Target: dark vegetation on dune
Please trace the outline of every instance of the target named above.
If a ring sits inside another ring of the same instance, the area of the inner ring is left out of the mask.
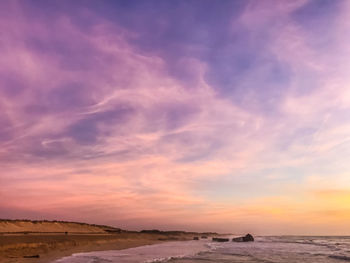
[[[153,230],[141,230],[140,233],[158,234],[167,234],[172,235],[189,234],[200,234],[197,232],[193,232],[179,231],[163,231],[155,229],[151,229]],[[217,235],[217,233],[213,232],[202,232],[204,233],[200,233],[202,235]]]

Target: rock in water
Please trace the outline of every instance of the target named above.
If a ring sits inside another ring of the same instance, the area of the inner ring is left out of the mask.
[[[238,238],[233,238],[232,241],[235,242],[243,242],[243,237],[236,237]]]
[[[247,234],[246,236],[234,238],[231,240],[234,242],[250,242],[254,241],[254,237],[250,234]]]
[[[246,242],[253,242],[254,241],[254,237],[250,234],[247,234],[244,238],[243,236],[243,241]]]
[[[227,238],[212,238],[212,241],[219,242],[227,242],[230,240]]]

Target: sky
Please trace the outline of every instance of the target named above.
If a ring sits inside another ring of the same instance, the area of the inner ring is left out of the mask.
[[[339,235],[349,235],[350,201],[350,2],[345,0],[297,0],[293,1],[261,0],[173,0],[99,0],[49,0],[3,0],[0,7],[0,218],[54,219],[111,225],[132,230],[146,229],[208,231],[229,233]]]

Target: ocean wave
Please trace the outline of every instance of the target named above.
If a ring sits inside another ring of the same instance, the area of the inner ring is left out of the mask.
[[[182,259],[192,258],[204,252],[210,251],[210,250],[214,249],[213,246],[209,245],[212,243],[206,243],[200,251],[198,251],[190,253],[182,254],[174,256],[160,257],[143,261],[143,263],[152,263],[163,262],[167,262],[171,260]]]
[[[144,263],[150,263],[165,262],[169,261],[173,259],[181,259],[186,258],[191,256],[187,255],[180,255],[178,256],[172,256],[161,258],[157,258],[149,260],[144,261]]]
[[[211,243],[207,243],[204,245],[208,248],[209,248],[210,251],[216,250],[220,248],[224,248],[225,246],[225,244],[223,243],[213,242],[209,242]]]
[[[261,242],[268,243],[280,243],[291,244],[310,245],[315,246],[324,247],[328,248],[335,252],[336,251],[340,251],[344,250],[340,247],[343,246],[349,246],[350,244],[345,242],[339,243],[341,242],[332,242],[333,240],[329,238],[328,240],[326,239],[322,239],[315,237],[311,237],[307,238],[299,237],[297,239],[285,237],[266,237],[261,240]]]

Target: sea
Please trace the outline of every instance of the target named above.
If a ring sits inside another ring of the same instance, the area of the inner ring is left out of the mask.
[[[181,263],[207,263],[211,262],[234,263],[297,263],[333,263],[350,262],[350,237],[329,236],[325,237],[317,236],[271,236],[267,237],[256,237],[254,242],[241,243],[235,242],[212,242],[211,239],[205,239],[189,241],[176,241],[144,246],[121,250],[100,251],[96,252],[80,253],[54,261],[54,263],[149,263],[158,262]]]

